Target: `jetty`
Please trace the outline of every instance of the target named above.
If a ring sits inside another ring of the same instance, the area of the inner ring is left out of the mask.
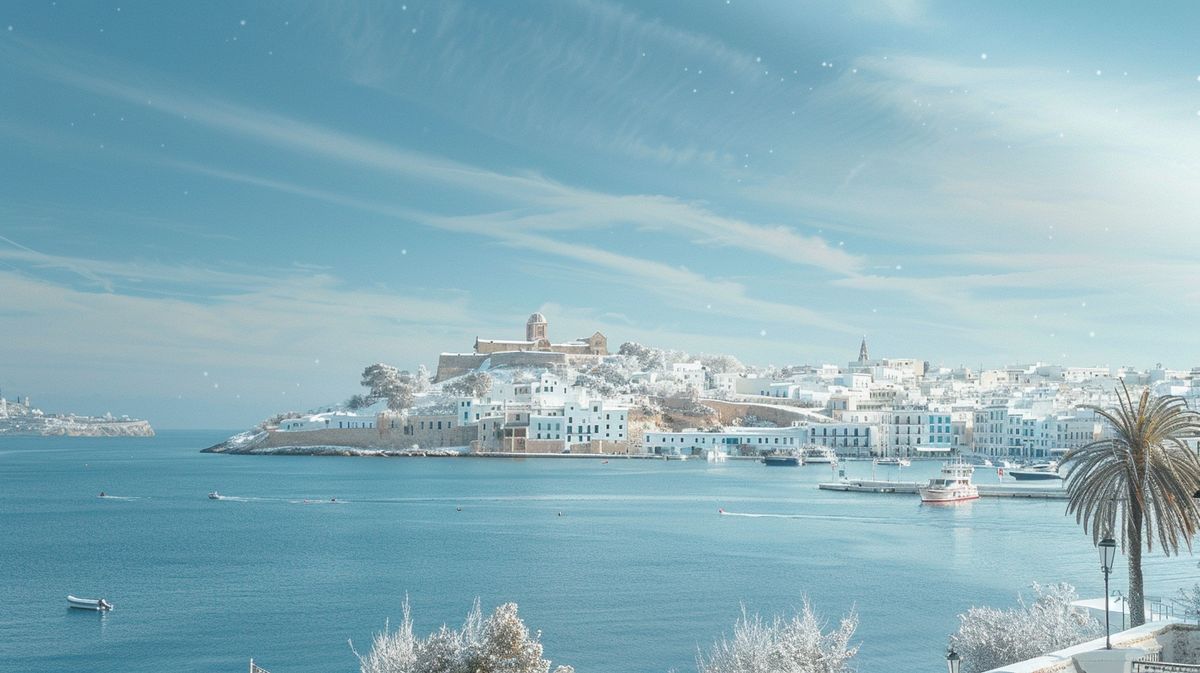
[[[926,482],[858,479],[845,479],[834,482],[819,483],[818,488],[824,490],[865,493],[898,494],[918,494],[918,487]],[[1044,499],[1067,499],[1067,494],[1064,488],[1031,487],[1005,484],[976,484],[980,497],[998,497]]]

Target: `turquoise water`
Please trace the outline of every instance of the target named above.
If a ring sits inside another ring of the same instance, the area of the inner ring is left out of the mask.
[[[819,492],[814,485],[832,474],[827,467],[767,468],[759,464],[610,460],[404,459],[224,456],[197,453],[228,432],[165,432],[151,440],[0,438],[0,671],[242,671],[251,656],[275,673],[356,671],[347,639],[364,648],[388,619],[396,621],[407,593],[420,631],[459,622],[477,595],[486,607],[514,600],[530,628],[542,630],[548,658],[586,672],[693,671],[696,651],[730,628],[741,607],[769,614],[798,607],[805,596],[830,620],[855,607],[860,615],[858,669],[865,672],[944,670],[943,647],[959,613],[972,604],[1007,605],[1031,581],[1071,581],[1087,596],[1101,596],[1101,579],[1091,541],[1063,514],[1064,502],[986,499],[958,506],[922,507],[916,497]],[[1148,591],[1162,593],[1196,580],[1194,560],[1153,557],[1147,563]],[[117,608],[107,616],[66,609],[65,594],[107,597]],[[903,470],[906,479],[927,477],[938,465],[922,462]],[[869,463],[850,463],[850,476],[869,475]],[[237,499],[210,502],[205,494],[212,489]],[[718,508],[733,512],[783,516],[721,517]],[[1125,582],[1119,559],[1114,588]],[[303,504],[336,497],[341,504]],[[125,499],[97,499],[100,490]]]

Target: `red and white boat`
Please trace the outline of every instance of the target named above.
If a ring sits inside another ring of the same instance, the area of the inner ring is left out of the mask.
[[[930,479],[928,484],[917,488],[924,503],[946,503],[966,501],[979,498],[978,488],[971,481],[974,468],[968,464],[960,462],[944,463],[939,476]]]

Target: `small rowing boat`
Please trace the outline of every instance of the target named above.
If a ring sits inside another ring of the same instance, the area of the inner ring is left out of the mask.
[[[67,599],[69,607],[72,608],[99,611],[105,611],[113,609],[113,605],[109,603],[103,598],[97,599],[86,599],[68,595]]]

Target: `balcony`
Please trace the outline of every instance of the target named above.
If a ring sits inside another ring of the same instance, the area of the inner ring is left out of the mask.
[[[1166,619],[1112,634],[1111,638],[1113,650],[1106,650],[1103,637],[1032,659],[996,668],[987,673],[1200,673],[1200,626],[1186,624],[1176,619]]]

